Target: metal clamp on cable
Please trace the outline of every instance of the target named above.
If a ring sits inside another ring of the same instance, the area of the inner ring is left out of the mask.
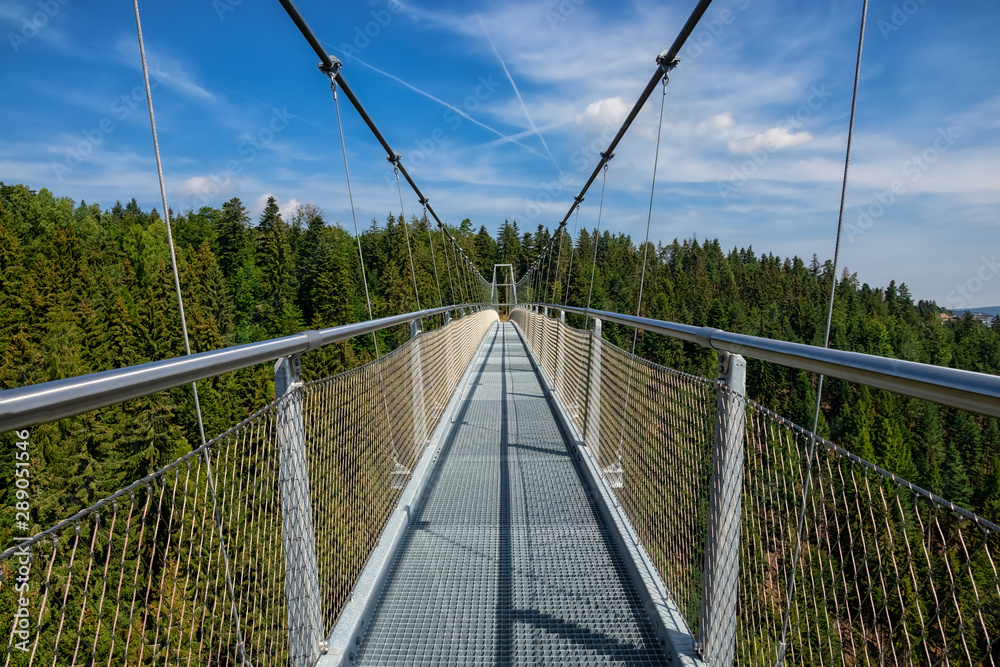
[[[614,153],[610,153],[606,151],[601,151],[600,155],[602,159],[602,163],[606,166],[615,155]]]
[[[327,57],[331,60],[330,66],[322,62],[318,63],[318,68],[332,79],[335,79],[339,74],[342,67],[342,62],[337,58],[331,55]]]
[[[387,156],[386,159],[397,168],[399,167],[401,160],[401,155],[394,152],[392,156]],[[422,203],[427,200],[423,200]]]
[[[666,74],[673,70],[680,63],[680,57],[675,57],[669,61],[667,59],[668,52],[665,51],[656,58],[656,60],[664,74]]]

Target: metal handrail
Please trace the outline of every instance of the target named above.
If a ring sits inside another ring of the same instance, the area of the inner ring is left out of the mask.
[[[456,310],[482,308],[483,304],[468,303],[447,306],[318,330],[310,330],[286,337],[158,361],[33,385],[0,391],[0,433],[60,419],[229,372],[301,353],[361,335]]]
[[[551,304],[521,304],[564,311],[638,328],[726,352],[838,378],[934,402],[946,406],[1000,418],[1000,376],[866,354],[832,349],[728,332],[710,327],[700,327],[591,309]]]

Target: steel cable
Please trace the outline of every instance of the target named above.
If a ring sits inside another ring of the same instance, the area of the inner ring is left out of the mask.
[[[831,275],[831,285],[827,311],[823,348],[829,347],[834,302],[837,279],[836,273],[838,265],[851,151],[856,111],[868,4],[868,0],[862,0],[862,7],[850,114],[838,219],[834,258]],[[794,569],[788,583],[788,591],[786,597],[788,604],[782,625],[782,634],[775,666],[779,667],[783,664],[792,599],[794,595],[795,578]],[[803,525],[806,508],[805,499],[810,490],[812,469],[810,464],[803,491],[802,513],[798,523],[794,561],[797,562],[801,551]],[[818,379],[812,433],[817,434],[822,396],[824,377],[821,373]],[[814,442],[809,446],[809,460],[811,461],[814,451]]]

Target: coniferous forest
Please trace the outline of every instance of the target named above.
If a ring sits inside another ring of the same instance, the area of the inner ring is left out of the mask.
[[[0,186],[0,390],[183,355],[184,351],[164,223],[157,211],[143,211],[134,200],[106,209],[17,185]],[[356,238],[308,204],[284,220],[273,197],[255,220],[235,197],[221,205],[170,216],[193,353],[368,319]],[[783,258],[749,249],[725,249],[721,241],[692,239],[649,247],[642,316],[809,344],[822,344],[832,264],[818,259]],[[826,380],[819,431],[856,454],[994,521],[1000,518],[1000,430],[996,421],[836,380]],[[38,427],[31,430],[35,530],[45,528],[188,452],[199,440],[190,389],[183,387]],[[845,270],[837,279],[831,347],[989,373],[1000,373],[1000,326],[986,327],[968,317],[945,322],[937,305],[912,296],[904,283],[872,288]],[[374,318],[417,310],[405,236],[409,232],[421,308],[462,301],[454,257],[428,221],[413,218],[407,226],[391,212],[362,231],[360,240]],[[572,240],[565,234],[548,268],[547,302],[587,305],[593,268],[592,308],[634,314],[644,249],[626,235],[580,229]],[[215,437],[273,399],[273,370],[267,364],[198,383],[207,437]],[[465,219],[450,232],[488,280],[496,263],[512,263],[519,278],[550,241],[550,229],[521,230],[514,221],[504,221],[495,237]],[[816,378],[806,373],[749,359],[748,395],[800,425],[811,426]],[[640,332],[637,353],[653,361],[709,378],[715,373],[715,353],[690,344]],[[308,353],[303,361],[304,378],[314,379],[347,370],[375,356],[370,335]],[[9,544],[14,518],[14,457],[0,458],[0,543]],[[408,328],[380,332],[379,349],[391,349],[409,338]],[[632,330],[606,323],[604,337],[628,350]],[[3,434],[4,451],[13,452],[13,434]]]

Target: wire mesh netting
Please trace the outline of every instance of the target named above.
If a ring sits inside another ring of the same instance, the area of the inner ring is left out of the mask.
[[[784,664],[809,665],[994,665],[1000,662],[1000,592],[997,564],[1000,528],[863,460],[832,443],[818,437],[753,402],[748,402],[739,582],[737,663],[774,665],[780,651],[784,614],[789,613]],[[805,503],[800,558],[794,558],[803,499]],[[796,582],[789,606],[788,586],[792,572]]]
[[[164,468],[0,554],[0,614],[10,626],[0,625],[6,645],[0,655],[2,665],[289,664],[289,612],[286,600],[286,576],[307,582],[299,552],[286,559],[289,509],[311,496],[324,631],[329,632],[446,404],[488,328],[498,319],[495,310],[476,312],[416,338],[391,353],[358,369],[307,385],[300,385],[245,421]],[[288,471],[287,441],[304,437],[310,483],[306,495],[297,492]]]
[[[566,406],[581,386],[583,403],[573,417],[608,485],[629,518],[694,635],[699,636],[699,606],[705,584],[703,572],[718,394],[741,403],[745,412],[738,592],[735,607],[718,613],[731,614],[737,623],[735,665],[1000,665],[1000,579],[997,560],[1000,527],[862,459],[713,381],[686,375],[635,357],[616,347],[587,333],[569,329],[555,320],[521,307],[510,314]],[[568,344],[573,336],[590,338],[585,347]]]
[[[281,521],[275,441],[276,402],[230,431],[166,467],[0,555],[3,576],[0,604],[5,619],[13,619],[4,653],[3,665],[76,665],[240,663],[243,655],[254,664],[276,665],[285,663],[287,618],[284,606],[284,570],[281,564]]]
[[[304,385],[306,438],[323,615],[325,629],[329,634],[350,596],[359,575],[427,442],[457,385],[490,326],[498,320],[496,312],[488,309],[454,321],[447,326],[423,334],[376,361],[343,374]]]
[[[596,338],[591,333],[573,329],[555,320],[519,307],[513,311],[510,319],[520,327],[529,345],[571,415],[610,488],[624,510],[691,630],[697,631],[700,608],[716,398],[715,383],[653,364]],[[600,363],[599,388],[590,384],[599,378],[590,374],[592,363]],[[587,419],[599,401],[597,419]],[[592,348],[599,343],[599,354]]]

